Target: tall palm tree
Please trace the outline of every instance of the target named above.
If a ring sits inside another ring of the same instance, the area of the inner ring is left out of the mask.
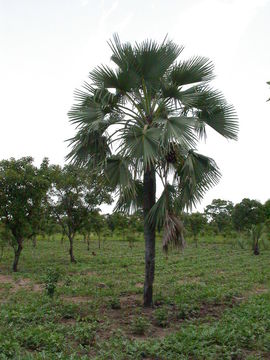
[[[132,211],[143,207],[144,218],[145,262],[144,305],[151,306],[152,300],[155,265],[155,228],[163,229],[163,248],[167,251],[170,245],[180,246],[184,244],[182,223],[177,215],[185,208],[189,208],[202,198],[205,192],[219,180],[220,172],[213,160],[194,151],[199,140],[206,137],[207,125],[228,139],[236,139],[238,130],[237,118],[233,107],[227,103],[221,93],[209,87],[209,83],[213,76],[213,65],[208,59],[196,56],[188,60],[176,61],[184,48],[166,39],[160,44],[149,39],[139,44],[121,43],[116,34],[109,43],[112,53],[113,68],[102,64],[89,73],[89,82],[84,82],[83,89],[75,91],[76,103],[69,113],[70,121],[77,126],[77,132],[70,142],[71,150],[67,158],[81,165],[87,166],[101,175],[106,183],[115,188],[119,196],[116,208],[127,211]],[[156,197],[156,175],[160,178],[163,185],[163,192],[157,201]]]

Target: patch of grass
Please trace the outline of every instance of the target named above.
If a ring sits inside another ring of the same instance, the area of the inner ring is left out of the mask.
[[[144,335],[149,327],[149,323],[147,319],[141,316],[140,316],[133,318],[131,325],[131,330],[133,334],[138,335]]]
[[[139,238],[131,250],[128,241],[107,239],[99,251],[97,240],[92,238],[90,253],[80,237],[76,238],[74,251],[78,262],[74,265],[69,262],[67,241],[61,244],[59,235],[50,239],[38,239],[37,248],[26,242],[20,261],[18,274],[13,274],[9,271],[13,256],[12,249],[5,248],[1,262],[0,285],[0,359],[53,359],[138,360],[144,358],[164,360],[180,359],[268,359],[270,354],[270,298],[269,294],[270,274],[270,252],[266,246],[258,257],[253,257],[249,246],[239,246],[236,239],[212,238],[200,239],[198,249],[191,244],[182,252],[174,252],[166,259],[162,252],[159,237],[157,242],[156,265],[154,292],[154,307],[148,310],[142,307],[144,263],[144,244]],[[57,267],[61,276],[55,289],[58,296],[51,298],[44,295],[42,288],[47,269]],[[134,335],[142,336],[135,339]]]

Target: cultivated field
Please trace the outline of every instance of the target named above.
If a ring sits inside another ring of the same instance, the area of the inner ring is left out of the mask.
[[[80,238],[75,241],[75,255],[78,264],[69,264],[68,243],[61,244],[60,238],[48,240],[39,240],[35,249],[30,242],[26,244],[19,263],[19,273],[11,275],[10,268],[13,257],[12,251],[6,249],[0,264],[0,295],[1,307],[0,330],[0,359],[124,359],[270,359],[270,250],[262,250],[261,256],[253,256],[251,250],[237,247],[230,244],[205,242],[201,239],[198,249],[190,243],[183,253],[174,251],[167,259],[161,251],[161,245],[159,239],[157,245],[155,289],[155,306],[151,309],[143,309],[142,303],[144,264],[144,244],[141,240],[134,243],[134,247],[130,248],[128,243],[119,239],[106,240],[98,250],[98,241],[92,241],[88,253],[86,244]],[[54,298],[50,299],[46,294],[44,287],[44,277],[49,267],[58,268],[61,274]]]

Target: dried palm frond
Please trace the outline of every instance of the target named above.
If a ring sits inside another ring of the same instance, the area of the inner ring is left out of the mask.
[[[175,247],[183,249],[185,246],[184,233],[183,235],[184,230],[184,226],[181,220],[176,216],[172,214],[167,213],[166,216],[164,223],[163,242],[163,249],[167,254],[169,246]]]

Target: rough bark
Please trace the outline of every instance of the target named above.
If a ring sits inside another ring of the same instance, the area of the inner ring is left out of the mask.
[[[69,236],[69,241],[70,245],[69,252],[70,256],[70,260],[72,263],[76,263],[76,262],[73,251],[73,237],[71,236]]]
[[[152,306],[153,302],[153,287],[155,267],[155,228],[149,224],[146,220],[148,213],[155,203],[156,186],[155,171],[154,169],[150,169],[144,173],[144,228],[145,250],[145,270],[144,293],[144,306],[148,307]]]
[[[18,245],[16,250],[14,246],[14,258],[13,267],[13,271],[16,272],[18,271],[18,264],[21,252],[23,248],[22,242],[23,244],[23,239],[19,238],[18,240],[17,238],[17,243]]]

